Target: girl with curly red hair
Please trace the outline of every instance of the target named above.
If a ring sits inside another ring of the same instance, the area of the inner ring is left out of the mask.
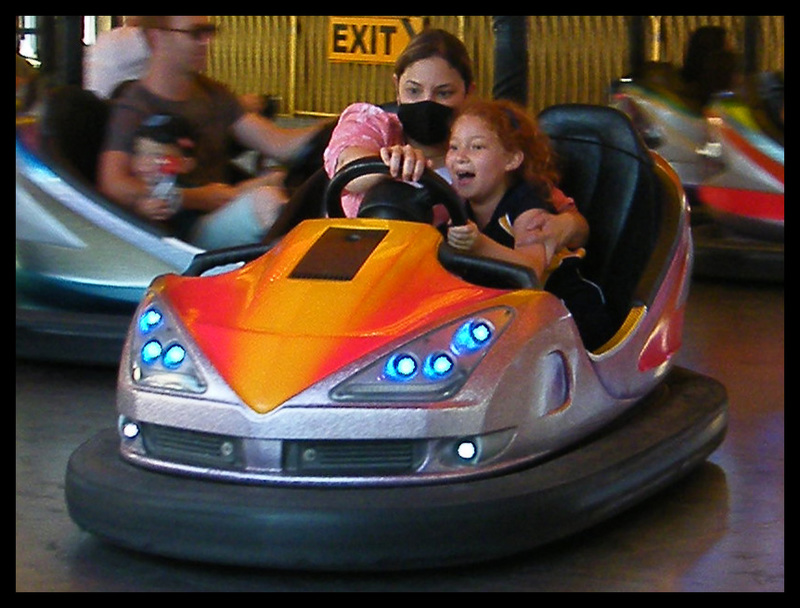
[[[453,179],[452,186],[465,200],[469,220],[466,225],[448,227],[447,240],[452,247],[527,266],[533,269],[544,288],[560,297],[571,312],[588,348],[596,348],[610,336],[601,289],[580,274],[580,260],[585,253],[582,249],[556,248],[556,244],[531,238],[539,226],[540,209],[554,213],[552,198],[560,194],[555,184],[559,177],[548,137],[539,127],[537,122],[515,103],[505,100],[486,101],[470,100],[461,110],[451,129],[446,165]]]

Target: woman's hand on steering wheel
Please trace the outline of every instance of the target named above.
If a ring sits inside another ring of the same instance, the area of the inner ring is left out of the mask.
[[[388,175],[391,169],[379,156],[358,158],[340,168],[329,181],[323,196],[323,206],[329,217],[344,217],[344,211],[341,205],[341,195],[344,187],[353,180],[366,175]],[[461,225],[466,223],[467,219],[462,200],[449,184],[429,167],[425,166],[418,182],[421,187],[427,190],[430,196],[425,197],[425,204],[432,208],[436,204],[444,205],[454,225]],[[392,203],[402,207],[403,201],[399,200]]]
[[[380,148],[380,156],[383,161],[389,168],[389,172],[392,177],[406,181],[419,181],[424,171],[428,165],[428,161],[422,151],[407,144],[384,147]]]

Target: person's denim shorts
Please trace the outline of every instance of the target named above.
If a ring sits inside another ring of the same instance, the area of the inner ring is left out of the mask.
[[[255,212],[253,194],[246,193],[213,212],[208,214],[199,219],[192,232],[190,240],[193,244],[204,249],[209,250],[240,245],[256,243],[263,238],[265,231]]]

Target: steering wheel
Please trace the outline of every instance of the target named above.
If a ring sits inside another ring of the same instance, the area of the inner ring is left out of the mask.
[[[354,160],[343,167],[336,173],[330,181],[325,192],[323,203],[329,217],[344,217],[344,211],[341,204],[341,194],[347,184],[356,178],[371,174],[390,175],[389,168],[379,157],[370,156]],[[443,204],[447,210],[454,225],[461,225],[466,224],[467,218],[462,201],[452,188],[444,179],[429,168],[426,168],[418,183],[432,195],[426,198],[426,204],[432,207],[437,204]],[[383,204],[395,205],[402,211],[403,201],[396,196],[394,200],[386,199]]]

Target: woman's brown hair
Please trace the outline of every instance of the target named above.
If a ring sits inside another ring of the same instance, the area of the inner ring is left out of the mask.
[[[395,63],[394,74],[398,79],[410,65],[420,60],[432,57],[440,57],[444,59],[460,74],[465,84],[465,90],[468,92],[473,82],[473,74],[472,61],[466,48],[462,41],[452,34],[442,29],[432,28],[423,30],[412,39],[397,59]]]

